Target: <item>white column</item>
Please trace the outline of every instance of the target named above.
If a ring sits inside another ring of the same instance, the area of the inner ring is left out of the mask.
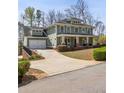
[[[79,37],[76,37],[76,46],[79,46]]]
[[[89,43],[89,37],[85,37],[87,38],[87,46]]]
[[[62,40],[61,44],[65,44],[65,38],[66,37],[62,36]]]

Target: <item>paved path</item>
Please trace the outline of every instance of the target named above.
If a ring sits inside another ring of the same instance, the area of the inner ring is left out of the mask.
[[[83,60],[75,59],[68,57],[67,57],[52,49],[48,49],[46,50],[37,50],[38,53],[43,54],[41,55],[45,57],[45,58],[44,60],[32,61],[31,62],[31,68],[33,68],[41,70],[45,72],[50,76],[66,72],[82,68],[93,65],[99,64],[100,62],[95,61],[91,61]]]
[[[105,75],[106,71],[105,69],[106,65],[104,64],[98,64],[98,65],[82,69],[74,71],[67,73],[62,74],[54,76],[53,76],[39,80],[34,81],[31,83],[25,86],[19,88],[19,93],[105,93],[106,88],[105,88],[106,86],[105,81],[106,83]]]

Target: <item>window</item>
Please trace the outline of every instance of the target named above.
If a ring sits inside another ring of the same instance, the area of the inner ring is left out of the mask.
[[[92,34],[92,29],[90,27],[88,30],[88,34]]]
[[[86,33],[86,28],[83,28],[83,32]]]
[[[74,27],[72,26],[71,28],[71,32],[74,33]]]
[[[83,29],[82,27],[81,32],[84,33],[84,28]]]
[[[62,25],[61,28],[61,32],[64,32],[64,29]]]
[[[67,27],[67,33],[70,33],[70,27]]]
[[[57,25],[57,31],[60,32],[60,27],[61,26]]]
[[[93,30],[91,27],[91,32]]]
[[[79,31],[81,34],[81,27],[79,27]]]
[[[78,33],[78,28],[75,28],[75,33]]]
[[[64,29],[66,34],[67,33],[66,26],[65,24]]]

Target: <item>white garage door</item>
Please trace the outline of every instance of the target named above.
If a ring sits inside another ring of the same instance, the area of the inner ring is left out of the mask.
[[[46,40],[29,40],[29,48],[37,49],[46,48]]]

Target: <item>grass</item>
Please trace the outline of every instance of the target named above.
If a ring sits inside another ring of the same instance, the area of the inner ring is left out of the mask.
[[[94,60],[93,56],[93,52],[94,48],[90,49],[87,49],[74,51],[69,52],[71,51],[67,52],[61,52],[63,55],[73,58],[85,60]]]

